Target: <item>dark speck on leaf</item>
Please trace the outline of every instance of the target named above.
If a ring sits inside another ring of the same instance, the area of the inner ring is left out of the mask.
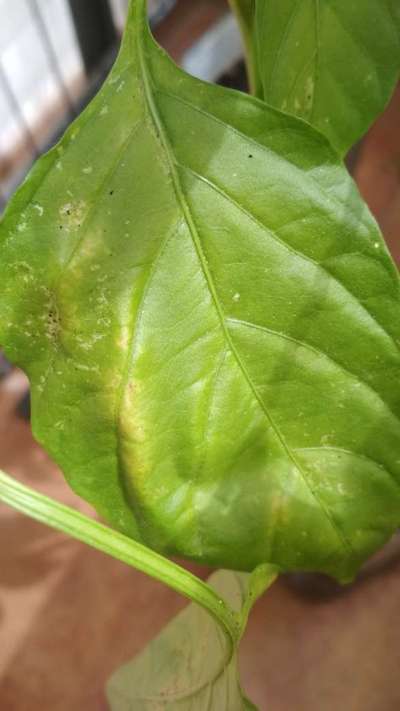
[[[249,158],[253,158],[253,155],[251,154],[248,155]]]
[[[110,197],[111,196],[114,194],[114,190],[111,190],[109,193]]]

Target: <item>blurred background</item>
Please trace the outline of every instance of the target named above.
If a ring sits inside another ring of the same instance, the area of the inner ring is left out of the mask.
[[[106,711],[104,685],[111,672],[138,652],[184,604],[183,600],[169,590],[117,562],[17,514],[0,504],[0,711]],[[242,648],[241,662],[246,690],[262,711],[400,711],[400,562],[395,541],[373,561],[356,583],[343,591],[319,576],[290,576],[280,579],[255,609]],[[0,212],[37,157],[52,145],[100,87],[116,56],[126,13],[126,0],[0,0]],[[246,80],[239,32],[224,0],[149,0],[149,13],[158,42],[189,72],[207,80],[246,90]],[[91,509],[69,490],[57,468],[33,440],[30,429],[28,384],[24,375],[5,361],[0,352],[0,467],[39,490],[92,515]],[[383,115],[347,160],[363,195],[380,224],[395,258],[400,261],[400,88]],[[206,576],[208,571],[191,566],[199,575]]]
[[[104,79],[115,57],[126,16],[127,0],[15,0],[11,3],[6,0],[0,0],[0,207],[5,205],[10,194],[25,175],[33,160],[52,145],[69,122],[78,115]],[[191,3],[173,0],[149,0],[149,10],[152,26],[163,43],[187,70],[207,80],[218,79],[226,70],[230,71],[241,58],[241,43],[235,24],[226,12],[226,5],[223,0]]]

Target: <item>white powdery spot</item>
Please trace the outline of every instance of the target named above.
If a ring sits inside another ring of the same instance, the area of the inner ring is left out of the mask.
[[[63,216],[70,213],[69,212],[72,210],[72,203],[66,203],[60,208],[59,212],[61,216]]]
[[[36,203],[33,204],[33,209],[37,210],[38,213],[40,217],[42,217],[44,213],[44,209],[40,204]]]
[[[89,366],[85,364],[80,363],[76,363],[75,366],[76,369],[86,372],[99,372],[99,367],[97,366]]]
[[[86,209],[86,203],[81,200],[74,203],[72,202],[68,202],[63,205],[59,208],[59,214],[63,221],[65,229],[68,231],[70,229],[76,229],[80,227],[84,218]]]
[[[327,447],[331,446],[334,442],[334,436],[331,434],[326,434],[322,436],[320,440],[320,443],[322,447]]]
[[[77,336],[76,339],[79,347],[84,350],[87,351],[91,350],[93,347],[94,346],[85,339],[80,336]]]
[[[108,304],[108,300],[104,292],[102,292],[96,300],[96,303],[100,305],[106,305]]]
[[[241,294],[237,292],[237,294],[236,292],[232,298],[233,301],[235,302],[239,302],[241,297],[240,295]]]
[[[83,168],[82,172],[85,174],[89,175],[90,174],[94,171],[93,170],[92,166],[88,166],[84,168]]]
[[[100,112],[99,116],[104,116],[108,114],[109,110],[109,109],[108,105],[104,105]]]

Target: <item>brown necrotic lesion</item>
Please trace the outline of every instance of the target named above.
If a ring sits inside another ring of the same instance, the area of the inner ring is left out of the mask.
[[[56,340],[59,334],[60,328],[60,319],[58,310],[55,304],[53,303],[48,312],[47,321],[47,334],[50,340]]]

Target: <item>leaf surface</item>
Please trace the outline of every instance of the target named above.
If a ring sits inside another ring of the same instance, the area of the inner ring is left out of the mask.
[[[255,12],[250,19],[253,35],[252,61],[258,75],[257,94],[273,106],[305,119],[326,135],[340,154],[345,154],[383,110],[393,91],[400,74],[400,16],[398,0],[369,0],[365,2],[351,2],[345,0],[255,0]],[[249,0],[233,0],[248,45]]]
[[[114,674],[108,685],[107,694],[111,711],[179,711],[204,711],[209,708],[221,711],[255,711],[255,707],[244,696],[240,686],[237,667],[237,649],[231,654],[221,629],[212,617],[195,604],[189,604],[137,658],[125,665]],[[252,588],[252,580],[248,574],[220,571],[211,576],[209,581],[237,612],[249,605],[249,596],[253,605],[257,596]],[[263,589],[272,583],[274,576],[273,571],[263,571]]]
[[[0,228],[0,341],[11,359],[28,373],[32,386],[33,427],[37,437],[63,469],[71,485],[116,527],[156,549],[224,567],[247,570],[267,561],[285,569],[321,570],[347,580],[363,560],[389,537],[400,522],[400,302],[399,277],[376,226],[347,173],[325,139],[305,123],[266,106],[255,98],[197,81],[179,70],[154,42],[145,23],[143,2],[132,3],[128,28],[118,61],[103,89],[54,150],[42,158],[10,204]]]

